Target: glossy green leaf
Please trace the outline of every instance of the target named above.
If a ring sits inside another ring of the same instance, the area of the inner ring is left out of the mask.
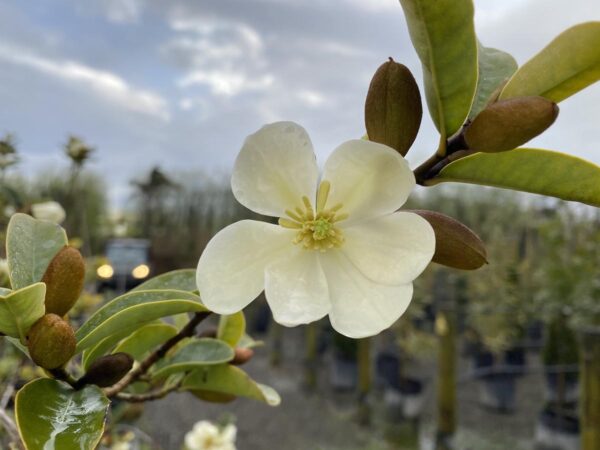
[[[559,102],[569,97],[600,79],[600,22],[588,22],[580,24],[568,29],[555,38],[550,44],[526,63],[517,71],[504,88],[500,96],[501,99],[516,97],[538,95],[549,99],[555,102]]]
[[[499,88],[507,80],[514,74],[518,67],[517,63],[513,56],[503,51],[493,48],[485,47],[480,43],[478,43],[478,57],[479,73],[475,97],[469,115],[469,119],[474,118],[477,114],[483,110],[492,96]]]
[[[249,375],[240,368],[226,364],[205,367],[195,370],[187,375],[182,384],[181,390],[212,392],[249,398],[262,401],[272,406],[280,405],[281,399],[275,390],[267,386],[257,383],[251,379]]]
[[[179,269],[181,270],[176,270],[165,273],[152,278],[134,288],[133,291],[163,289],[171,289],[192,292],[197,290],[196,281],[196,269]]]
[[[174,290],[151,290],[147,291],[136,291],[125,294],[111,301],[94,313],[77,331],[76,336],[78,341],[77,352],[94,345],[109,335],[128,329],[132,331],[147,323],[159,318],[186,312],[199,312],[208,310],[200,302],[200,297],[189,292]]]
[[[97,386],[87,386],[81,390],[75,391],[65,383],[52,379],[36,379],[26,385],[17,393],[15,403],[15,416],[19,431],[27,450],[44,450],[59,449],[70,450],[81,449],[90,450],[96,448],[103,434],[106,413],[110,402]]]
[[[67,244],[67,237],[65,231],[58,225],[54,223],[35,219],[25,214],[18,213],[12,216],[7,228],[6,247],[7,257],[12,288],[16,290],[40,281],[53,257]]]
[[[477,63],[477,42],[473,22],[474,8],[471,0],[399,0],[404,10],[411,39],[422,64],[427,103],[434,122],[442,137],[449,137],[459,129],[469,114],[477,85],[478,70]]]
[[[119,343],[113,351],[113,353],[123,352],[131,355],[134,359],[139,361],[150,351],[167,341],[178,333],[178,329],[172,325],[164,323],[153,323],[141,327]]]
[[[19,338],[21,343],[25,344],[27,333],[33,324],[44,315],[45,311],[44,300],[46,291],[46,287],[44,283],[36,283],[29,286],[11,292],[5,296],[0,296],[0,331],[8,336]]]
[[[236,347],[238,343],[245,333],[246,323],[244,313],[241,311],[234,314],[221,316],[218,327],[217,338],[227,343],[232,347]]]
[[[199,339],[191,339],[174,353],[157,364],[156,369],[153,373],[153,379],[160,379],[174,373],[189,371],[203,366],[220,364],[230,361],[234,358],[234,351],[229,345],[219,340],[210,338],[201,338]]]
[[[458,160],[445,167],[429,184],[436,184],[440,182],[458,182],[485,185],[545,195],[559,198],[564,200],[575,201],[595,206],[600,206],[600,166],[576,157],[561,153],[538,149],[520,148],[508,152],[500,153],[477,153]]]

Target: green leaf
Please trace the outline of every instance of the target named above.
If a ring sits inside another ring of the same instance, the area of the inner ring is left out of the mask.
[[[477,42],[473,22],[474,8],[471,0],[400,0],[405,14],[411,39],[422,64],[426,97],[432,119],[443,138],[450,136],[460,128],[467,117],[471,107],[476,89],[478,73],[477,60]]]
[[[549,99],[555,102],[559,102],[569,97],[600,79],[600,22],[589,22],[580,24],[568,29],[555,38],[551,43],[520,68],[509,81],[500,95],[501,99],[516,97],[538,95]]]
[[[225,342],[234,348],[235,348],[238,343],[245,333],[246,323],[244,313],[241,311],[234,314],[221,316],[218,327],[217,338]]]
[[[134,288],[132,291],[164,289],[172,289],[192,292],[197,291],[196,280],[196,269],[179,269],[181,270],[176,270],[165,273],[152,278]]]
[[[32,285],[12,292],[5,296],[0,296],[0,331],[8,336],[19,338],[21,343],[25,344],[27,333],[33,324],[45,314],[44,298],[45,300],[46,287],[44,283],[36,283]]]
[[[74,449],[95,449],[103,434],[106,413],[110,402],[97,386],[87,386],[81,390],[75,391],[65,383],[52,379],[36,379],[26,385],[17,393],[15,403],[15,414],[19,432],[27,450]]]
[[[477,153],[455,161],[444,168],[437,177],[426,184],[436,184],[442,182],[458,182],[485,185],[539,194],[555,197],[565,200],[576,201],[594,206],[600,207],[600,167],[592,163],[570,155],[540,149],[520,148],[508,152],[500,153]]]
[[[479,73],[476,94],[469,115],[469,119],[473,118],[482,111],[497,89],[514,74],[518,67],[517,63],[513,56],[503,51],[494,48],[484,47],[479,41],[478,46],[478,55]]]
[[[196,295],[189,292],[174,290],[150,290],[130,292],[114,299],[98,310],[77,330],[76,337],[78,341],[77,352],[81,351],[96,344],[101,340],[114,333],[123,331],[127,329],[132,331],[147,323],[159,318],[184,312],[200,312],[208,310],[200,303],[200,298]]]
[[[280,405],[281,399],[275,390],[267,386],[259,384],[252,380],[248,374],[239,368],[226,364],[221,365],[204,367],[196,370],[187,375],[182,384],[181,390],[196,391],[205,391],[231,395],[245,397],[262,401],[272,406]]]
[[[264,345],[264,341],[256,340],[247,334],[244,334],[241,338],[237,344],[237,347],[244,348],[253,348],[260,347]]]
[[[164,323],[154,323],[143,326],[129,336],[121,341],[113,351],[113,353],[123,352],[129,354],[136,360],[140,361],[147,353],[168,340],[178,333],[178,329],[172,325]]]
[[[65,231],[58,225],[52,222],[37,220],[25,214],[18,213],[12,216],[7,228],[6,247],[7,257],[12,288],[16,290],[40,281],[45,273],[47,266],[60,249],[67,245],[67,237]]]
[[[158,363],[153,374],[153,379],[160,379],[177,372],[188,371],[195,369],[202,366],[220,364],[230,361],[234,358],[234,351],[229,345],[216,339],[208,338],[201,338],[199,339],[192,339],[179,349],[171,356]]]

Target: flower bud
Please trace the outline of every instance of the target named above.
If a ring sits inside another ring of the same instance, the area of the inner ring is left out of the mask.
[[[83,377],[76,382],[79,387],[88,384],[93,384],[102,387],[106,387],[111,386],[120,380],[130,371],[134,364],[134,360],[132,356],[123,352],[113,354],[100,357],[91,364]]]
[[[512,150],[524,144],[544,131],[553,124],[558,115],[559,109],[555,103],[542,97],[531,96],[514,98],[500,101],[491,104],[474,118],[473,122],[467,127],[464,136],[468,149],[479,152],[487,152],[491,153]]]
[[[51,261],[48,266],[42,280],[46,285],[46,294],[45,301],[46,313],[57,314],[55,315],[63,316],[71,309],[78,299],[83,289],[85,273],[85,263],[79,251],[75,248],[66,246],[57,253]]]
[[[366,100],[365,109],[365,123],[369,140],[392,147],[404,156],[408,151],[416,137],[420,126],[422,115],[422,107],[419,89],[414,77],[406,66],[395,62],[391,59],[379,67],[371,81]]]
[[[31,205],[31,209],[32,215],[35,219],[42,220],[50,221],[58,224],[62,223],[65,219],[66,215],[65,211],[59,203],[55,201],[47,201],[49,202],[38,203]]]
[[[250,348],[243,348],[239,347],[234,350],[234,357],[230,364],[235,365],[242,365],[249,361],[254,355],[254,351]]]
[[[453,268],[465,270],[475,270],[487,263],[487,254],[484,244],[478,236],[466,226],[460,222],[448,216],[437,212],[422,210],[413,210],[413,212],[419,215],[428,221],[434,230],[436,242],[436,248],[432,261]]]
[[[35,323],[29,331],[28,338],[28,347],[31,358],[37,365],[45,369],[51,370],[63,366],[75,354],[76,340],[73,328],[59,316],[54,314],[46,314]]]

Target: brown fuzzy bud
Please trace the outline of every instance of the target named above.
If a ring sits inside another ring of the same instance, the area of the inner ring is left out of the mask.
[[[77,386],[80,387],[89,384],[93,384],[102,387],[106,387],[111,386],[120,380],[130,371],[134,364],[134,360],[132,356],[123,352],[113,354],[100,357],[93,362],[89,367],[85,375],[77,381]]]
[[[46,295],[45,299],[46,313],[56,314],[63,317],[73,306],[81,294],[84,285],[85,269],[85,263],[79,251],[73,247],[66,246],[57,253],[51,261],[48,266],[42,280],[46,285]]]
[[[514,98],[499,101],[491,104],[474,118],[473,122],[466,128],[464,138],[469,150],[492,153],[512,150],[524,144],[544,131],[553,124],[559,114],[559,108],[555,103],[542,97],[531,96]]]
[[[239,347],[235,348],[234,359],[229,364],[236,365],[242,365],[249,361],[254,355],[254,350],[250,348],[243,348]]]
[[[28,347],[31,358],[36,364],[45,369],[51,370],[62,366],[69,361],[71,357],[75,354],[76,340],[73,328],[59,316],[54,314],[46,314],[35,323],[29,331],[28,338]]]
[[[380,66],[374,75],[369,88],[365,105],[365,123],[368,137],[370,141],[384,144],[395,149],[402,155],[406,155],[417,135],[422,117],[422,107],[419,89],[414,77],[406,66],[395,62],[391,60]]]
[[[434,230],[436,242],[436,248],[432,261],[453,268],[465,270],[475,270],[487,263],[487,254],[484,244],[478,236],[470,229],[459,221],[438,212],[422,210],[411,211],[419,215],[428,221]]]

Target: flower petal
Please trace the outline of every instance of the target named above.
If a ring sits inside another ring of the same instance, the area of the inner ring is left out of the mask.
[[[388,328],[402,315],[408,306],[412,297],[413,288],[411,283],[395,286],[378,284],[365,277],[348,259],[344,254],[338,251],[330,251],[319,256],[327,278],[332,308],[329,315],[332,326],[338,332],[350,338],[361,338],[375,335]]]
[[[247,138],[235,162],[231,182],[233,193],[237,200],[249,209],[268,216],[283,217],[286,209],[292,209],[296,206],[302,206],[302,196],[308,196],[311,201],[315,198],[318,179],[318,169],[311,141],[305,129],[292,122],[278,122],[265,126]]]
[[[265,292],[267,301],[273,313],[275,321],[286,326],[295,326],[316,321],[327,315],[331,308],[327,282],[319,261],[317,252],[300,248],[296,248],[289,254],[267,266],[265,273]]]
[[[331,182],[331,189],[327,205],[331,207],[340,203],[344,205],[340,212],[349,214],[349,221],[355,222],[362,219],[375,217],[394,212],[404,204],[416,183],[414,176],[408,165],[407,161],[397,152],[389,147],[381,144],[363,140],[352,140],[342,144],[334,151],[326,162],[322,179]]]
[[[351,225],[344,229],[345,242],[341,250],[358,269],[367,277],[377,283],[392,285],[397,285],[412,282],[427,267],[433,256],[435,249],[435,235],[432,227],[426,220],[416,214],[408,212],[398,212],[396,213]]]
[[[294,233],[279,226],[251,220],[244,220],[228,226],[215,235],[210,241],[201,255],[197,269],[196,280],[202,301],[210,310],[220,314],[231,314],[241,310],[260,294],[264,287],[264,271],[267,264],[276,259],[293,245]]]

